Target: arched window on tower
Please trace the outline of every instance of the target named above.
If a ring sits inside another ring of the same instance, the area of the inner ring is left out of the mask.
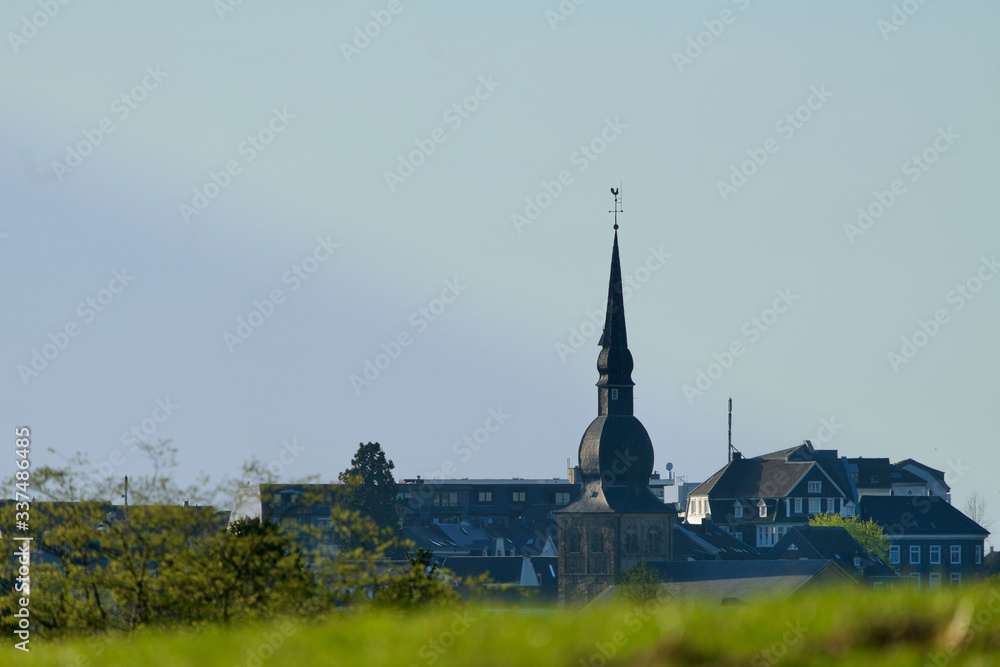
[[[639,550],[639,546],[638,537],[635,531],[628,531],[625,536],[625,549],[626,553],[637,553]]]
[[[650,529],[647,534],[647,551],[653,554],[657,554],[661,552],[662,542],[660,531],[656,529]]]
[[[602,533],[599,531],[595,531],[590,534],[589,544],[590,543],[590,552],[604,552],[604,541]]]
[[[575,529],[571,529],[568,534],[567,539],[568,544],[567,548],[570,553],[577,553],[581,552],[581,537],[579,531]]]

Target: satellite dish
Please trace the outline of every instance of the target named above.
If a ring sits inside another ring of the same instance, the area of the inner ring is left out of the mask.
[[[672,462],[668,462],[666,465],[666,469],[668,472],[673,470],[673,464]]]

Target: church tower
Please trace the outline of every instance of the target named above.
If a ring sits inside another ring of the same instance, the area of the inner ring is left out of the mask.
[[[654,464],[653,446],[648,434],[633,412],[633,359],[627,344],[627,339],[616,219],[604,331],[599,343],[601,350],[597,361],[598,415],[586,430],[579,445],[579,468],[584,489],[580,500],[558,511],[559,597],[564,603],[587,602],[614,584],[620,575],[641,561],[664,561],[672,559],[672,533],[675,511],[657,498],[648,487]],[[616,217],[619,210],[618,192],[614,188]]]

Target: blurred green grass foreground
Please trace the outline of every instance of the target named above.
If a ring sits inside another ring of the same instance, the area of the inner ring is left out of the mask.
[[[641,603],[594,604],[582,609],[459,606],[408,612],[377,610],[338,612],[307,624],[295,619],[196,631],[140,631],[130,636],[95,635],[88,638],[56,641],[32,641],[30,654],[14,649],[11,637],[0,650],[0,663],[5,665],[86,666],[193,666],[264,667],[269,665],[456,666],[537,666],[598,667],[614,665],[829,665],[833,664],[912,665],[1000,665],[1000,588],[984,586],[926,591],[909,590],[881,591],[837,589],[817,590],[782,600],[766,598],[743,604],[721,606],[671,599],[654,599]]]

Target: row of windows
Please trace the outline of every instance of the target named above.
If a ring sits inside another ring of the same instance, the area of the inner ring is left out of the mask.
[[[823,499],[819,498],[808,498],[808,514],[817,514],[823,512]],[[793,502],[795,515],[803,513],[803,498],[795,498],[793,499],[785,499],[786,507],[786,515],[789,514],[788,509],[788,503]],[[826,498],[826,513],[838,513],[837,507],[838,503],[836,498]],[[743,518],[744,514],[744,509],[742,504],[735,502],[733,506],[733,512],[734,518]],[[759,517],[764,518],[768,517],[768,508],[765,502],[762,500],[758,502],[758,511]]]
[[[448,508],[458,507],[459,503],[459,496],[458,492],[435,492],[433,498],[433,506]],[[558,505],[567,505],[570,501],[570,492],[554,492],[551,497],[551,503]],[[480,504],[492,504],[494,500],[493,490],[481,490],[477,492],[477,502]],[[526,503],[526,491],[510,491],[510,499],[512,503]]]
[[[651,528],[646,535],[646,552],[651,553],[661,553],[663,542],[661,531]],[[589,551],[593,553],[603,552],[605,548],[604,534],[597,532],[592,532],[589,537]],[[625,553],[639,553],[639,539],[635,531],[626,531],[624,547]],[[581,534],[573,529],[567,536],[567,552],[572,553],[581,553]]]
[[[932,590],[938,588],[941,583],[941,573],[934,572],[929,574],[928,581],[928,588]],[[961,573],[955,572],[949,574],[949,580],[952,586],[957,586],[961,585],[962,579]],[[921,573],[912,573],[909,575],[912,583],[919,588],[921,583]],[[884,589],[886,586],[883,581],[876,581],[872,584],[874,589]],[[890,581],[887,587],[892,588],[892,584]]]
[[[929,564],[941,564],[942,549],[941,545],[929,545],[928,550]],[[950,545],[949,550],[949,564],[961,564],[962,560],[962,545]],[[916,565],[921,564],[922,552],[922,547],[919,545],[910,545],[909,550],[909,564]],[[892,545],[889,550],[890,564],[900,564],[900,545]],[[977,544],[974,548],[975,564],[982,564],[982,546]]]

